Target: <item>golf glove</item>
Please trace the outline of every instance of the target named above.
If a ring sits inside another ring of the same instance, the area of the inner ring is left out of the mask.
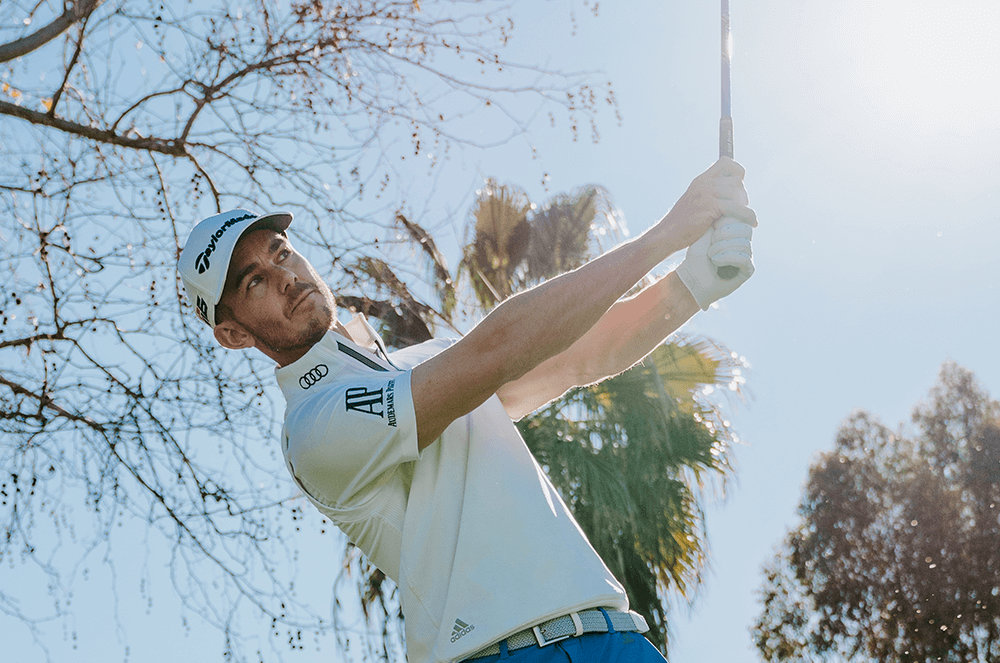
[[[748,223],[732,218],[723,218],[716,222],[715,226],[688,248],[685,259],[677,269],[678,276],[691,293],[702,310],[707,310],[712,303],[734,291],[754,273],[751,245],[752,228]],[[718,276],[718,266],[733,265],[738,271],[733,278],[726,279]]]

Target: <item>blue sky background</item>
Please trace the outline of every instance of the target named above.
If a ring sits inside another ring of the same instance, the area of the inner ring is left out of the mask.
[[[838,425],[855,407],[873,411],[891,426],[904,421],[935,380],[942,361],[953,360],[971,369],[994,396],[1000,396],[998,252],[1000,248],[1000,44],[1000,7],[992,0],[909,0],[814,2],[799,0],[733,0],[733,107],[737,159],[747,168],[746,186],[761,223],[753,238],[757,274],[715,310],[699,314],[685,329],[717,339],[750,361],[749,400],[732,419],[744,446],[737,449],[738,478],[728,497],[708,510],[713,567],[692,610],[679,605],[673,615],[673,661],[756,662],[748,630],[756,614],[760,569],[793,521],[800,491],[815,453],[830,448]],[[453,251],[476,187],[488,176],[523,187],[535,202],[586,183],[599,183],[611,192],[635,235],[660,218],[688,185],[717,155],[719,103],[719,3],[696,0],[602,3],[596,19],[588,7],[574,1],[575,35],[564,2],[517,2],[509,59],[569,70],[603,71],[613,83],[623,120],[619,127],[608,112],[599,117],[600,142],[570,142],[567,129],[539,117],[528,134],[498,148],[456,150],[429,174],[423,166],[399,172],[411,214]],[[218,636],[189,614],[183,627],[163,569],[166,553],[147,549],[139,534],[124,532],[114,545],[121,558],[114,578],[96,558],[76,593],[79,615],[70,627],[61,622],[45,626],[45,643],[57,661],[104,661],[102,643],[128,641],[130,661],[212,660],[222,650]],[[339,565],[335,542],[303,534],[306,559],[321,586]],[[46,658],[22,628],[0,616],[8,660],[25,663]],[[330,652],[309,648],[288,660],[330,661]],[[149,569],[154,581],[137,593],[135,578]],[[117,584],[118,604],[103,591],[86,591]],[[489,137],[489,117],[478,117],[484,138]]]

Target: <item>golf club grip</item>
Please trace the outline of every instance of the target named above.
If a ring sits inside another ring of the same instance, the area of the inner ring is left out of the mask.
[[[729,156],[731,159],[733,155],[733,122],[731,117],[727,116],[722,116],[720,123],[720,156]],[[719,277],[725,280],[735,278],[739,273],[739,268],[733,265],[721,264],[716,263],[716,270]],[[717,220],[715,225],[724,225],[727,221],[724,218]]]

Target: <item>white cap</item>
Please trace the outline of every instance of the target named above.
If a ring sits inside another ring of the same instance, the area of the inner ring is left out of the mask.
[[[195,226],[188,238],[178,262],[178,270],[182,278],[186,292],[198,316],[212,328],[216,325],[216,307],[222,296],[232,255],[240,237],[250,229],[268,228],[283,233],[292,221],[292,214],[287,212],[275,212],[258,216],[244,209],[235,209],[205,219]]]

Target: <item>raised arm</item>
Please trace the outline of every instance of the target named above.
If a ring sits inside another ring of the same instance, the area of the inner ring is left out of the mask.
[[[515,381],[570,348],[600,321],[614,304],[648,272],[674,252],[687,247],[704,234],[713,222],[724,215],[755,223],[752,210],[746,207],[746,194],[742,184],[743,168],[725,157],[693,181],[687,191],[664,218],[640,237],[621,245],[575,270],[550,280],[537,287],[509,298],[495,309],[460,342],[414,369],[411,377],[419,445],[421,450],[436,440],[451,422],[474,409],[505,385]]]
[[[633,297],[619,301],[583,336],[567,350],[547,360],[520,378],[503,385],[497,393],[512,419],[519,419],[561,395],[571,388],[595,383],[626,370],[642,359],[700,310],[698,303],[673,271],[664,278],[646,287]]]

